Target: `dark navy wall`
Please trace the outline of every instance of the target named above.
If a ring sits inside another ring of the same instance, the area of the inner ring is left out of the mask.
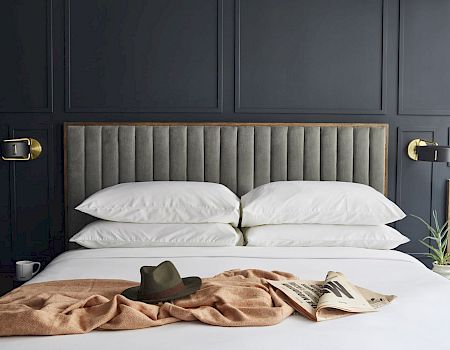
[[[37,138],[43,144],[44,154],[36,161],[16,163],[0,161],[0,272],[9,268],[14,260],[28,258],[48,261],[63,248],[63,146],[62,125],[66,121],[209,121],[272,122],[384,122],[390,125],[389,156],[389,196],[407,212],[429,218],[432,209],[437,209],[443,219],[446,205],[446,180],[450,175],[448,165],[409,161],[405,149],[410,139],[418,137],[435,140],[441,144],[448,144],[450,124],[450,2],[442,0],[134,0],[2,0],[0,5],[0,138],[27,136]],[[416,241],[426,233],[411,217],[396,226],[413,241],[401,249],[413,254],[423,252],[423,247]]]

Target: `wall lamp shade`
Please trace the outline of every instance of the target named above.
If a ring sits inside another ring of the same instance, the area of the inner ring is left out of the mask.
[[[413,160],[417,161],[442,162],[450,162],[450,146],[440,146],[435,142],[426,141],[421,139],[415,139],[409,142],[408,149],[408,156]]]
[[[42,147],[40,143],[36,140],[31,138],[21,138],[17,139],[2,140],[1,148],[1,157],[3,160],[14,161],[22,161],[33,160],[39,157],[42,151]]]

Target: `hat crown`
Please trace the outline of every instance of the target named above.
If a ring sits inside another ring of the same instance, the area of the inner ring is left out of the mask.
[[[202,283],[201,278],[193,276],[182,278],[181,277],[173,263],[169,261],[165,261],[157,266],[143,266],[140,268],[141,280],[141,285],[128,288],[121,293],[126,298],[151,304],[179,299],[195,292],[201,287]]]
[[[156,293],[160,293],[172,288],[176,287],[183,283],[182,279],[173,263],[169,261],[165,261],[157,266],[142,266],[140,270],[141,276],[141,283],[139,291],[139,296],[144,299],[149,296],[153,295]]]

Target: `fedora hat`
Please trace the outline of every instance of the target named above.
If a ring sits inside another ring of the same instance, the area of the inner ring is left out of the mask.
[[[178,299],[189,295],[198,290],[201,286],[202,282],[199,277],[191,277],[181,278],[175,266],[169,261],[165,261],[157,266],[143,266],[140,268],[141,280],[140,286],[132,287],[125,290],[121,293],[123,295],[129,299],[149,303],[156,303]]]

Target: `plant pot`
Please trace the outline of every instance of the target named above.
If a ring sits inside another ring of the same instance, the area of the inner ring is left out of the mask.
[[[450,265],[440,265],[435,262],[433,262],[433,268],[432,270],[436,273],[450,280]]]

